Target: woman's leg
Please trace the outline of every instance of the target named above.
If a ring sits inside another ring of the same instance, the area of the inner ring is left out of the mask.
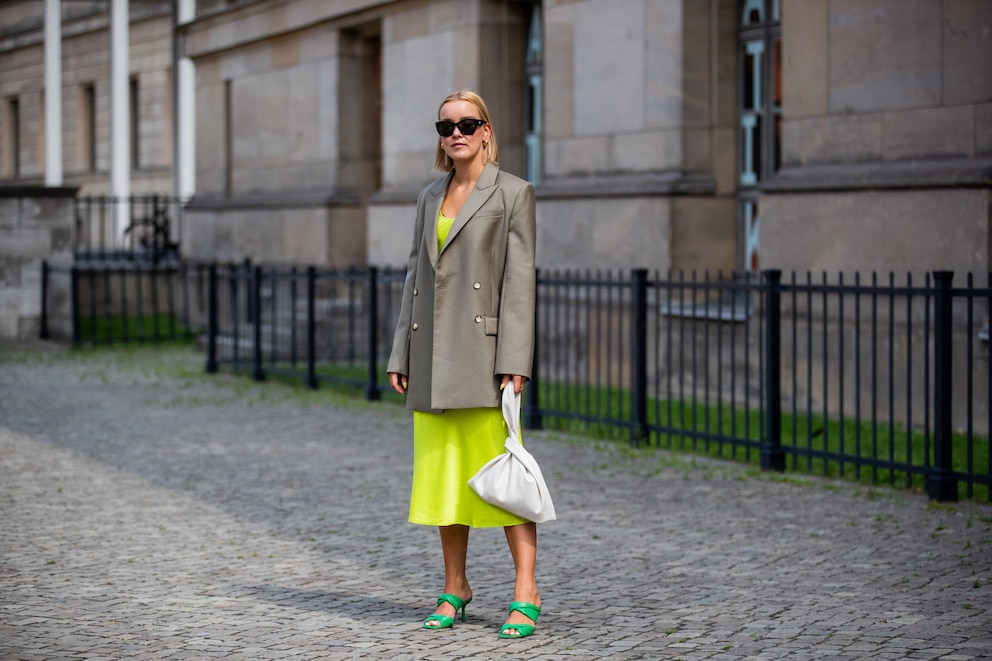
[[[472,591],[466,575],[467,550],[470,527],[463,525],[451,525],[449,526],[439,526],[439,530],[443,554],[445,573],[445,580],[443,592],[457,596],[467,601],[472,597]],[[436,613],[455,617],[454,607],[447,602],[443,602],[435,609]],[[427,620],[427,624],[437,624],[436,621]]]
[[[537,528],[535,523],[530,522],[518,525],[504,527],[505,533],[515,567],[516,577],[513,600],[540,606],[540,598],[536,583],[535,573],[537,549]],[[507,623],[526,624],[536,624],[521,613],[515,611],[508,616]],[[511,630],[507,632],[512,635],[515,631]]]

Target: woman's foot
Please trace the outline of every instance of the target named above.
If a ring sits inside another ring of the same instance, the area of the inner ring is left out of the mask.
[[[540,612],[541,599],[538,593],[534,592],[531,599],[519,599],[516,592],[514,601],[510,606],[509,616],[500,630],[500,638],[515,638],[527,636],[532,634],[536,625],[537,616]],[[522,625],[518,628],[511,626],[515,624]]]
[[[465,621],[465,608],[472,599],[472,594],[470,590],[467,597],[462,597],[456,594],[450,593],[443,593],[438,597],[435,612],[424,620],[423,627],[429,629],[439,629],[451,627],[458,615],[459,609],[461,612],[461,619]]]

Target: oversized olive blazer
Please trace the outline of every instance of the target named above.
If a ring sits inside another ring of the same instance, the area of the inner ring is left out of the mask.
[[[536,299],[535,247],[536,241],[535,197],[531,183],[502,171],[492,163],[486,165],[474,188],[459,211],[440,254],[438,250],[437,219],[452,173],[432,183],[419,194],[413,240],[398,321],[387,371],[408,375],[407,408],[421,411],[500,406],[499,385],[503,374],[530,376],[534,351],[534,322]]]

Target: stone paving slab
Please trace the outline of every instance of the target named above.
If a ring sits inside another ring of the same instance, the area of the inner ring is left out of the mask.
[[[501,530],[473,530],[468,559],[476,597],[454,629],[429,633],[418,625],[431,610],[443,579],[436,530],[406,523],[413,424],[403,408],[253,382],[232,375],[203,375],[202,355],[187,349],[74,352],[0,347],[0,660],[69,659],[643,659],[992,659],[992,507],[970,503],[935,507],[923,495],[800,476],[767,475],[741,465],[525,431],[525,441],[543,465],[560,519],[540,527],[539,578],[544,607],[535,636],[516,642],[495,637],[512,594],[512,565]]]

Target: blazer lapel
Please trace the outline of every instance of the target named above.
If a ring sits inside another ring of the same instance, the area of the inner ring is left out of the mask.
[[[426,247],[429,260],[432,266],[436,270],[439,253],[438,244],[437,222],[441,207],[452,173],[449,173],[446,177],[439,179],[435,185],[431,188],[425,201],[425,220],[424,239],[427,243]]]
[[[450,244],[458,233],[469,221],[474,214],[480,209],[496,190],[496,177],[499,171],[497,166],[487,162],[474,188],[458,213],[445,242],[444,247]],[[437,236],[435,222],[435,245]]]

